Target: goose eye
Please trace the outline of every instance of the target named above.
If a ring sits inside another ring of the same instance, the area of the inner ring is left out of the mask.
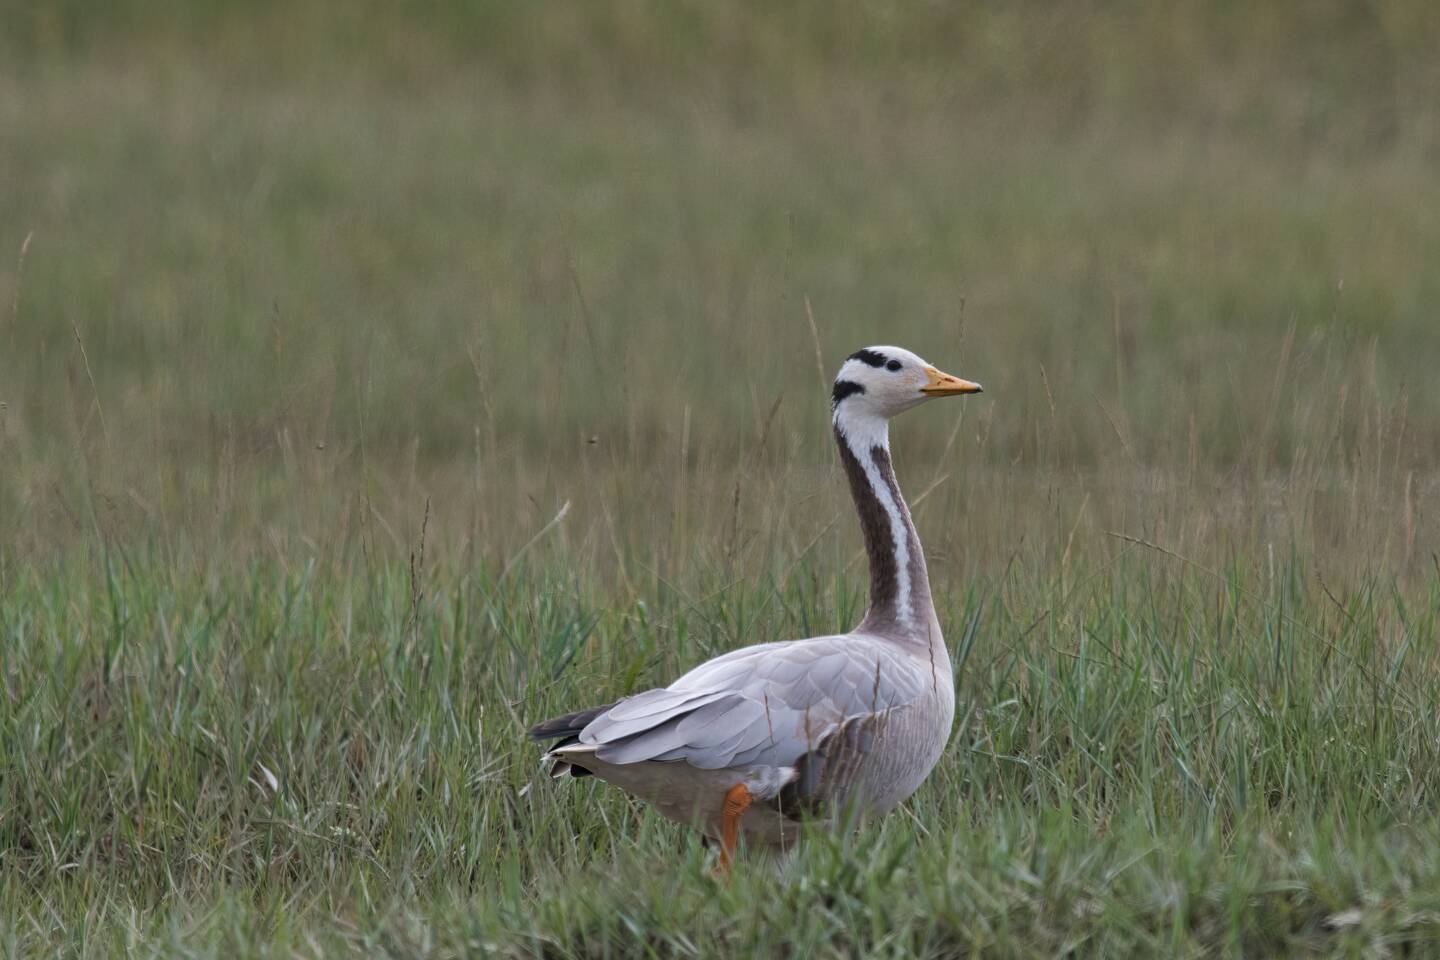
[[[891,371],[897,371],[901,369],[902,365],[900,361],[892,359],[886,364],[886,368]]]

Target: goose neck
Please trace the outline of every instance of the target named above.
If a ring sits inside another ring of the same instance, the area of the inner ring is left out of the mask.
[[[893,470],[888,439],[888,425],[883,419],[836,416],[834,428],[841,459],[856,508],[869,563],[870,581],[870,605],[858,631],[909,640],[928,634],[935,615],[922,548]]]

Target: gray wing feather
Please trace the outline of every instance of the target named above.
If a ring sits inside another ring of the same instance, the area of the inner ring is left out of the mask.
[[[747,725],[734,729],[734,725],[728,725],[709,737],[696,737],[694,743],[688,743],[652,758],[656,760],[685,760],[691,765],[701,769],[718,769],[734,765],[737,756],[770,739],[768,724],[762,721],[752,720]],[[763,716],[764,706],[748,699],[736,698],[750,713],[758,709]],[[724,735],[724,739],[714,740],[719,735]]]
[[[790,766],[849,721],[913,703],[931,679],[915,658],[881,641],[863,637],[843,636],[761,645],[738,650],[698,666],[667,688],[648,691],[626,699],[595,719],[580,734],[580,742],[594,746],[599,759],[620,764],[652,760],[683,760],[700,769],[755,765]]]
[[[687,716],[729,696],[726,691],[713,691],[709,693],[672,698],[638,716],[616,717],[614,710],[597,718],[581,732],[580,741],[587,744],[596,744],[612,742],[640,733],[658,728],[673,718]]]
[[[708,715],[698,711],[679,722],[678,730],[687,736],[687,742],[698,747],[711,747],[736,738],[765,713],[763,705],[753,700],[739,696],[731,696],[714,705],[724,707],[723,712]]]
[[[633,720],[669,712],[677,707],[701,697],[708,697],[716,693],[716,689],[706,690],[677,690],[669,688],[661,688],[646,691],[620,701],[605,714],[607,718],[617,721]]]
[[[763,711],[762,707],[740,696],[728,695],[713,702],[706,703],[690,712],[677,715],[640,735],[633,735],[618,742],[602,743],[597,750],[597,757],[610,763],[627,763],[653,759],[679,750],[678,759],[702,759],[713,753],[728,740],[735,739],[737,725],[743,731],[748,725],[745,715],[750,714],[753,708]]]
[[[651,730],[615,741],[607,741],[596,748],[595,756],[607,763],[636,763],[640,760],[650,760],[678,747],[689,746],[694,739],[694,730],[685,730],[685,722],[693,720],[700,724],[713,723],[734,705],[727,698],[705,704],[693,711],[675,715]]]

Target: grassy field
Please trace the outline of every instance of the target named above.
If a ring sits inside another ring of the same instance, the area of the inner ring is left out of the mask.
[[[1440,314],[1440,17],[1429,3],[1236,4],[989,6],[602,4],[92,4],[0,0],[0,945],[7,955],[144,956],[1101,956],[1424,955],[1440,951],[1440,390]],[[827,431],[827,379],[855,347],[903,344],[987,388],[983,398],[911,413],[895,427],[896,466],[916,513],[957,672],[958,722],[942,764],[903,810],[854,837],[815,836],[785,876],[746,863],[721,884],[696,840],[601,785],[549,783],[522,731],[530,721],[651,686],[736,645],[849,628],[864,606],[863,552]]]

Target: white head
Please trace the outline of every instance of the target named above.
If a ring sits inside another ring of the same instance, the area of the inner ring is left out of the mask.
[[[885,423],[892,417],[927,400],[983,392],[980,385],[942,372],[912,352],[894,346],[873,346],[854,352],[843,364],[835,380],[832,395],[833,421],[848,435],[858,432],[883,436]]]

